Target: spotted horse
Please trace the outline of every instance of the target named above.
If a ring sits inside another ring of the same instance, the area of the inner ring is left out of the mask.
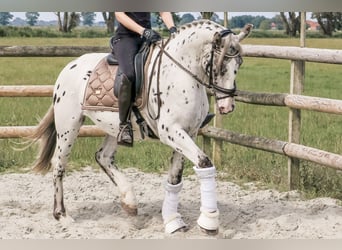
[[[180,27],[175,36],[170,39],[167,44],[162,42],[157,44],[151,55],[151,62],[148,68],[148,96],[145,104],[139,111],[149,127],[161,142],[171,147],[173,151],[170,167],[165,182],[165,195],[162,207],[162,216],[166,233],[173,233],[177,231],[184,231],[188,228],[178,211],[179,195],[183,185],[182,178],[185,157],[195,164],[193,168],[199,180],[201,205],[197,222],[199,228],[209,234],[217,234],[219,227],[219,210],[217,205],[216,186],[216,169],[209,157],[198,147],[194,141],[199,129],[209,110],[207,94],[207,89],[211,90],[216,98],[216,103],[220,114],[228,114],[234,110],[234,99],[236,87],[235,79],[239,68],[242,63],[240,42],[250,33],[253,25],[247,24],[238,35],[209,20],[199,20]],[[40,142],[41,148],[33,169],[41,173],[47,173],[53,166],[54,202],[53,215],[57,220],[71,218],[66,212],[63,196],[63,178],[71,150],[86,116],[90,118],[96,126],[103,130],[106,134],[102,145],[95,155],[97,162],[120,191],[122,208],[131,215],[137,215],[138,204],[132,184],[114,162],[114,157],[117,147],[117,142],[116,138],[119,126],[119,117],[117,111],[108,111],[86,110],[82,108],[82,104],[86,86],[90,76],[95,67],[107,54],[103,53],[91,53],[81,56],[68,64],[60,73],[55,84],[53,104],[38,125],[32,140]]]

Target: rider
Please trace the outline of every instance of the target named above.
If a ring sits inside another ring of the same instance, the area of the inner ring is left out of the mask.
[[[121,77],[121,86],[118,95],[119,112],[120,126],[118,136],[118,144],[128,146],[133,146],[133,134],[131,122],[129,117],[134,96],[133,92],[136,78],[135,76],[134,59],[140,48],[145,41],[149,43],[154,43],[161,40],[161,35],[151,28],[151,12],[115,12],[115,16],[119,24],[113,39],[112,44],[113,52],[119,63],[119,68],[122,74]],[[175,26],[171,12],[160,12],[161,18],[171,34],[177,31]]]

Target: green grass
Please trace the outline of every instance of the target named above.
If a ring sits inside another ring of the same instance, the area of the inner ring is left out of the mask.
[[[258,181],[285,191],[287,184],[287,158],[279,155],[246,148],[226,143],[222,154],[223,164],[218,170],[227,173],[228,178],[237,182],[246,181]],[[223,118],[224,128],[241,133],[287,141],[288,127],[288,109],[284,107],[277,107],[250,105],[238,102],[235,112]],[[254,58],[244,58],[244,63],[241,68],[237,80],[238,88],[242,90],[266,92],[288,93],[290,82],[290,62],[285,60]],[[45,84],[52,85],[63,67],[73,58],[0,58],[0,85],[6,85]],[[336,153],[342,155],[342,116],[307,111],[302,111],[302,124],[301,143],[305,145]],[[120,148],[115,158],[120,167],[136,167],[144,171],[155,172],[165,172],[168,168],[171,155],[171,149],[155,141],[143,141],[135,143],[135,149]],[[0,116],[0,126],[36,125],[38,117],[43,117],[51,102],[51,98],[0,98],[1,111]],[[334,65],[314,63],[307,63],[303,95],[342,99],[341,65]],[[341,172],[325,168],[312,163],[303,161],[301,165],[301,187],[309,197],[326,195],[342,199],[340,191],[342,187],[342,176]],[[4,172],[15,171],[27,171],[27,167],[34,161],[36,150],[35,146],[23,152],[14,151],[10,148],[23,141],[18,139],[10,140],[0,138],[0,171]],[[108,46],[108,38],[1,38],[0,45],[85,45]],[[102,142],[102,138],[79,138],[72,152],[70,164],[74,170],[86,165],[96,166],[93,155]],[[299,39],[273,39],[249,38],[244,43],[253,44],[299,46]],[[342,45],[342,39],[307,39],[306,43],[307,47],[341,49]],[[192,173],[191,163],[187,160],[185,174]],[[197,141],[200,145],[201,138]]]

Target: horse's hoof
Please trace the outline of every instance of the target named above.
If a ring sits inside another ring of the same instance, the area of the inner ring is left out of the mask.
[[[187,232],[189,229],[190,228],[186,225],[184,226],[179,228],[175,230],[168,234],[173,234],[178,232],[183,233]]]
[[[202,232],[207,235],[212,236],[214,236],[218,234],[219,233],[219,229],[211,230],[206,229],[201,227],[200,225],[199,228],[201,231]]]
[[[75,222],[75,221],[71,216],[68,215],[60,217],[60,220],[58,221],[62,222],[60,223],[66,227]]]
[[[177,232],[184,232],[188,231],[189,228],[188,227],[184,222],[181,217],[180,214],[176,213],[175,216],[168,220],[165,224],[165,233],[171,234]]]
[[[130,216],[137,216],[138,212],[138,210],[136,206],[129,205],[123,202],[121,202],[121,205],[124,211],[126,211],[126,213]]]
[[[59,221],[61,218],[66,217],[66,212],[64,211],[65,212],[58,211],[60,212],[54,211],[53,214],[54,218]]]
[[[208,235],[214,235],[218,234],[219,222],[219,212],[218,210],[216,211],[211,213],[204,211],[202,211],[197,221],[197,223],[201,230],[202,231]]]

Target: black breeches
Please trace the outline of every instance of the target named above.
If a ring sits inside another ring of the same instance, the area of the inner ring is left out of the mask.
[[[143,42],[143,40],[139,37],[121,37],[123,38],[115,39],[113,42],[113,52],[115,56],[119,63],[119,68],[122,73],[126,75],[130,82],[134,84],[135,82],[135,75],[134,60],[135,56],[138,52]]]

